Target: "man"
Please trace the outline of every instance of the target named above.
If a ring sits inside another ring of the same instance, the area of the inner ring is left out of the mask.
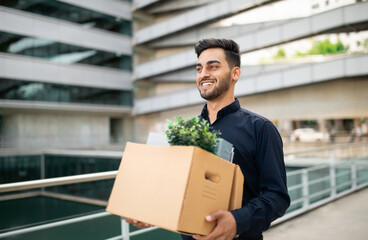
[[[233,239],[246,240],[256,240],[263,239],[262,232],[268,229],[272,221],[284,214],[290,203],[290,199],[287,190],[285,168],[283,158],[282,140],[275,126],[265,118],[240,107],[239,101],[234,98],[235,85],[241,74],[239,47],[234,41],[226,39],[203,39],[194,47],[198,58],[196,66],[197,73],[196,84],[200,94],[207,102],[203,109],[200,117],[207,120],[213,129],[222,131],[220,136],[234,145],[234,163],[239,165],[244,175],[244,186],[242,208],[231,211],[218,210],[205,217],[208,222],[217,221],[217,226],[208,236],[193,236],[199,240],[229,240]],[[127,219],[138,227],[146,227],[146,224]],[[193,239],[192,237],[182,235],[183,240]]]

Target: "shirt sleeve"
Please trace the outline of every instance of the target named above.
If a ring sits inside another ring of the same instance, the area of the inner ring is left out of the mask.
[[[256,151],[256,161],[259,174],[259,184],[260,194],[252,199],[241,208],[231,211],[237,223],[237,234],[248,233],[245,235],[258,235],[269,228],[272,221],[282,216],[290,205],[290,200],[287,189],[286,180],[286,174],[282,142],[281,138],[275,126],[271,122],[265,121],[256,134],[256,142],[257,146]]]

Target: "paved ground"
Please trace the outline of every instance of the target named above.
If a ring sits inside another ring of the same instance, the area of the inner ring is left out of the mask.
[[[368,187],[359,191],[344,197],[298,217],[273,227],[264,233],[264,239],[267,240],[345,240],[361,240],[368,239]]]

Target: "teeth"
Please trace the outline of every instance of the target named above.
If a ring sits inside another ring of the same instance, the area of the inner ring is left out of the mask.
[[[205,86],[212,85],[212,83],[203,83],[202,86]]]

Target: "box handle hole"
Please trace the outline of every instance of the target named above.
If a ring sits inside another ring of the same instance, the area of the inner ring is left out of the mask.
[[[219,183],[221,179],[219,175],[209,172],[205,172],[205,179],[211,182],[215,183]]]

